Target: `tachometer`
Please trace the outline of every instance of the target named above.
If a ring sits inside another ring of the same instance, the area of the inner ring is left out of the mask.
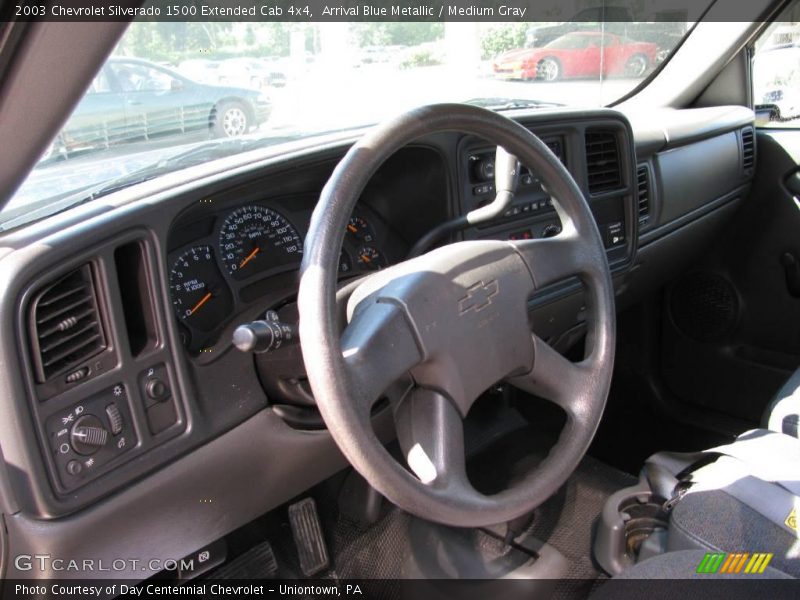
[[[223,263],[229,274],[238,279],[244,279],[259,272],[299,263],[302,253],[302,243],[298,233],[285,217],[264,206],[252,205],[237,209],[226,218],[221,228],[219,244]]]
[[[171,268],[169,281],[173,307],[179,320],[196,330],[209,331],[222,321],[232,307],[232,300],[230,292],[215,262],[212,249],[208,245],[193,247],[185,251],[176,259]]]

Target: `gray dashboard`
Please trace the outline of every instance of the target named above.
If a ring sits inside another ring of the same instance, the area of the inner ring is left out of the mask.
[[[0,483],[9,554],[43,551],[66,556],[101,556],[112,548],[123,555],[155,547],[161,558],[178,558],[223,535],[335,473],[346,464],[317,417],[303,379],[302,362],[296,349],[258,358],[231,348],[232,328],[275,309],[291,320],[301,249],[285,250],[301,243],[319,190],[353,139],[344,137],[306,148],[298,145],[278,154],[253,154],[245,165],[231,159],[150,182],[5,235],[0,246],[0,329],[11,334],[0,337],[0,399],[5,417],[0,423],[3,459]],[[621,310],[668,280],[745,199],[755,167],[753,114],[745,108],[724,108],[630,116],[611,110],[545,110],[510,114],[545,140],[566,165],[586,195],[606,244]],[[385,164],[365,191],[353,216],[369,226],[370,240],[354,236],[344,247],[342,283],[373,270],[369,246],[385,265],[401,261],[415,241],[443,220],[466,212],[491,199],[490,146],[454,132],[420,140]],[[465,230],[456,239],[539,237],[557,234],[559,223],[550,198],[534,173],[525,172],[515,202],[498,222]],[[555,346],[566,348],[581,335],[583,304],[579,282],[568,281],[531,298],[531,325]],[[253,261],[268,253],[260,246],[227,247],[239,227],[255,219],[262,224],[242,239],[284,240],[275,263]],[[63,341],[64,332],[47,332],[73,316],[72,294],[81,295],[88,333]],[[376,415],[376,427],[387,440],[393,435],[386,413]],[[83,435],[102,435],[107,437],[100,447],[85,446]],[[214,300],[214,319],[190,320],[210,308]],[[200,275],[182,276],[197,263],[204,264]],[[257,264],[259,269],[241,276],[239,270]],[[82,532],[107,531],[101,540]],[[75,338],[86,344],[73,350]]]

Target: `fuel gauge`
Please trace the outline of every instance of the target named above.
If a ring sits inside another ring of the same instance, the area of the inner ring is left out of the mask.
[[[374,234],[371,226],[363,217],[351,217],[348,223],[347,228],[348,235],[361,242],[369,244],[375,240]]]

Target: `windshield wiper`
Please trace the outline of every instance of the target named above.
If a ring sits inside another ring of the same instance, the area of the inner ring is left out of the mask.
[[[507,110],[526,109],[551,108],[561,107],[565,105],[560,103],[519,98],[491,97],[480,97],[467,100],[463,103],[480,107],[499,112]]]

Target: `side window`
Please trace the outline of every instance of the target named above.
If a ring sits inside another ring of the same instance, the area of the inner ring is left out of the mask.
[[[752,64],[752,82],[753,102],[760,114],[768,116],[759,120],[759,126],[770,127],[800,127],[800,1],[795,1],[759,37],[755,45]]]
[[[124,63],[112,64],[112,68],[121,88],[123,92],[144,91],[167,91],[171,89],[173,84],[174,79],[164,72],[159,70],[142,65]]]

